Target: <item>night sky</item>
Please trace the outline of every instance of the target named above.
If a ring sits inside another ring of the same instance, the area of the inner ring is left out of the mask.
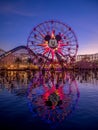
[[[63,22],[71,26],[75,33],[77,37],[79,44],[79,49],[78,54],[83,54],[98,53],[98,0],[0,0],[0,48],[1,48],[7,51],[17,46],[22,45],[27,45],[27,39],[33,27],[42,22],[53,19],[54,20],[58,20]]]

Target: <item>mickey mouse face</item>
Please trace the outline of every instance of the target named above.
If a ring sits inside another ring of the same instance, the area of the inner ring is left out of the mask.
[[[48,41],[48,46],[51,48],[56,48],[58,46],[58,42],[61,40],[61,36],[60,35],[56,35],[55,38],[51,38],[51,36],[50,35],[46,35],[44,39],[46,40],[44,41]]]
[[[56,48],[58,45],[57,40],[55,39],[50,39],[48,45],[50,48]]]

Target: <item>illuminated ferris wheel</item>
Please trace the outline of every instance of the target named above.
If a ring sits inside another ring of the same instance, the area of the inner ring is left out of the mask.
[[[74,32],[71,27],[62,22],[56,21],[50,20],[52,21],[46,21],[40,24],[33,28],[27,40],[27,46],[31,55],[31,51],[32,52],[36,55],[40,55],[44,57],[49,60],[51,60],[51,62],[55,61],[59,62],[63,61],[62,62],[72,63],[75,59],[78,49],[78,44],[76,36]]]

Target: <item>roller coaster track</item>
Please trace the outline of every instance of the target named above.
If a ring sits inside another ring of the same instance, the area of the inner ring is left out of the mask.
[[[6,52],[0,55],[0,60],[5,57],[15,52],[16,51],[20,50],[21,49],[26,49],[27,51],[27,47],[25,46],[19,46]]]
[[[5,57],[6,57],[11,54],[21,49],[25,49],[25,50],[33,52],[32,53],[32,55],[36,56],[36,55],[41,57],[46,58],[46,57],[40,54],[36,54],[28,48],[26,46],[22,45],[23,46],[19,46],[4,53],[0,55],[0,60],[4,58]],[[28,55],[29,55],[29,54],[28,53]]]

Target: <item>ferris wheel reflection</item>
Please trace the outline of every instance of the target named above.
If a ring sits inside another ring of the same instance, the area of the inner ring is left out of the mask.
[[[33,117],[38,117],[46,122],[55,125],[53,124],[59,123],[68,117],[75,109],[77,105],[79,98],[80,94],[77,83],[75,79],[74,75],[68,72],[53,72],[47,71],[43,74],[42,72],[37,72],[34,76],[34,77],[31,82],[28,88],[28,95],[29,107]]]

